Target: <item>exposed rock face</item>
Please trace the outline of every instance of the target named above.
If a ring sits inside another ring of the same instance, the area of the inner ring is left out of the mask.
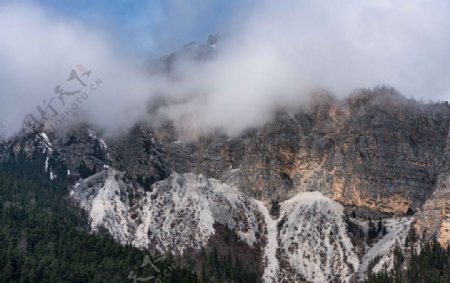
[[[214,35],[210,35],[206,43],[200,43],[192,42],[185,45],[180,50],[173,52],[168,55],[164,56],[153,61],[150,65],[150,71],[153,73],[160,73],[169,74],[173,73],[175,66],[175,62],[186,60],[186,59],[194,61],[206,61],[210,59],[215,56],[217,47],[217,42],[221,39],[222,35],[218,33]]]
[[[309,107],[295,111],[276,111],[272,122],[259,129],[251,129],[237,137],[230,138],[217,133],[195,137],[189,142],[183,142],[182,134],[169,123],[156,128],[142,122],[120,138],[103,138],[85,125],[62,134],[38,132],[22,134],[0,145],[0,162],[20,155],[41,160],[46,177],[64,179],[70,184],[72,199],[89,213],[92,232],[107,231],[120,243],[185,255],[213,245],[224,245],[219,233],[236,235],[245,251],[262,266],[255,267],[265,282],[307,282],[348,282],[364,278],[368,271],[377,271],[392,267],[394,249],[398,246],[402,250],[412,222],[424,237],[438,236],[441,244],[450,242],[450,143],[449,132],[450,108],[445,104],[424,104],[404,98],[391,89],[382,88],[372,91],[360,91],[342,101],[327,94],[317,94]],[[364,211],[365,215],[375,217],[396,215],[401,217],[383,220],[387,228],[386,233],[368,241],[368,220],[351,215],[351,210]],[[350,231],[352,226],[358,227],[359,235]]]
[[[175,163],[171,160],[174,155],[167,155],[169,166],[178,172],[193,172],[202,173],[238,187],[247,194],[255,198],[270,201],[281,201],[292,197],[299,192],[310,191],[320,191],[325,195],[346,205],[362,206],[390,213],[406,213],[409,208],[415,210],[423,204],[434,190],[436,177],[440,170],[449,124],[449,109],[447,105],[435,104],[425,105],[402,97],[390,89],[380,89],[373,91],[363,91],[343,101],[329,97],[319,97],[317,102],[313,102],[309,110],[290,115],[285,112],[277,113],[273,122],[260,129],[251,130],[239,137],[231,140],[219,135],[201,137],[190,145],[165,144],[166,152],[178,152]]]
[[[216,180],[193,174],[174,174],[167,179],[153,184],[151,192],[145,192],[138,184],[127,179],[122,172],[108,168],[76,184],[70,194],[72,199],[88,212],[91,228],[94,232],[106,231],[117,241],[123,244],[129,243],[142,248],[152,248],[182,256],[187,250],[191,255],[214,242],[215,234],[232,231],[245,246],[243,250],[255,255],[263,271],[261,276],[264,282],[350,282],[358,277],[363,278],[369,270],[381,271],[385,268],[392,268],[392,254],[395,247],[403,247],[410,226],[411,218],[385,220],[389,230],[386,236],[381,238],[358,255],[348,232],[343,206],[317,192],[300,193],[291,199],[285,201],[280,204],[280,216],[276,219],[272,219],[263,203],[246,196],[233,188]],[[359,223],[362,229],[367,226],[367,220]],[[226,228],[217,230],[219,225]]]
[[[359,261],[347,232],[342,206],[317,192],[301,193],[293,198],[281,203],[281,214],[279,222],[279,257],[282,262],[280,273],[282,280],[295,281],[300,275],[310,282],[328,282],[335,280],[347,282],[354,277],[354,271],[358,269]]]
[[[203,176],[190,173],[181,175],[175,173],[167,179],[153,185],[151,192],[146,192],[137,184],[126,178],[122,172],[110,168],[77,183],[71,192],[72,198],[84,209],[89,212],[92,230],[106,229],[116,240],[123,244],[130,243],[143,248],[156,248],[161,251],[182,254],[187,248],[198,249],[205,246],[215,230],[214,223],[223,225],[234,231],[240,239],[251,247],[262,241],[262,216],[254,201],[228,185],[220,183],[213,179],[208,179]]]
[[[403,254],[407,254],[405,244],[408,234],[411,230],[411,224],[413,220],[413,217],[402,217],[398,218],[385,219],[384,224],[387,228],[387,234],[382,237],[379,241],[370,246],[361,259],[361,263],[357,273],[360,279],[363,279],[369,271],[375,273],[382,272],[384,269],[391,270],[394,264],[394,249],[398,248]]]
[[[94,175],[76,183],[70,192],[70,196],[77,202],[79,206],[88,212],[92,231],[97,232],[102,229],[108,231],[115,240],[123,244],[127,244],[134,241],[136,246],[145,246],[136,240],[139,223],[138,219],[136,219],[136,215],[140,213],[139,208],[132,201],[144,201],[145,194],[143,190],[124,177],[124,174],[113,169],[105,169]]]
[[[441,166],[439,168],[440,171],[437,177],[436,186],[434,193],[425,203],[417,216],[416,228],[420,233],[425,235],[428,239],[434,236],[437,236],[437,240],[444,246],[448,246],[450,243],[450,169],[449,165],[450,159],[450,134],[447,138],[447,143],[445,149],[441,154],[443,158]]]
[[[130,130],[129,135],[119,137],[108,142],[111,148],[112,165],[119,170],[126,171],[128,175],[131,179],[136,180],[146,189],[148,190],[152,184],[157,181],[165,179],[169,176],[171,171],[167,166],[165,161],[166,155],[163,148],[157,141],[151,129],[143,124],[140,124]]]
[[[81,126],[81,127],[73,129],[64,134],[55,136],[51,136],[58,159],[64,163],[64,164],[73,174],[72,178],[75,180],[80,177],[85,178],[101,171],[105,165],[110,164],[111,160],[108,147],[103,139],[98,136],[96,132],[86,126]]]

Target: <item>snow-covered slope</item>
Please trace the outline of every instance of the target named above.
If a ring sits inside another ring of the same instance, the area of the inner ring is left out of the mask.
[[[105,229],[112,235],[114,239],[123,244],[133,243],[138,225],[135,215],[138,205],[133,203],[133,199],[143,199],[144,195],[144,191],[136,188],[134,184],[125,178],[123,173],[112,169],[106,168],[106,169],[92,176],[77,183],[69,195],[85,210],[89,213],[91,229],[96,232],[100,229]]]
[[[403,250],[405,241],[411,226],[412,217],[403,217],[399,218],[395,218],[384,220],[388,233],[371,247],[363,256],[358,274],[362,280],[368,272],[369,265],[372,265],[371,272],[377,273],[385,269],[390,270],[393,268],[394,258],[393,253],[396,246],[402,250]]]
[[[317,192],[308,192],[299,194],[292,198],[280,204],[280,215],[277,220],[272,218],[262,202],[258,202],[262,213],[265,217],[267,229],[267,242],[263,263],[265,267],[263,278],[263,282],[351,282],[359,277],[362,281],[369,270],[369,264],[373,263],[370,268],[370,272],[379,272],[385,268],[389,271],[393,266],[393,253],[396,245],[404,248],[404,243],[412,221],[412,217],[404,217],[388,219],[383,221],[387,229],[387,234],[367,248],[365,253],[358,257],[348,231],[343,206]],[[361,223],[366,226],[364,221],[356,221]],[[361,227],[363,231],[368,229]]]
[[[281,267],[281,278],[292,279],[292,270],[299,274],[305,279],[312,282],[329,282],[336,279],[342,282],[348,282],[359,265],[359,261],[347,232],[342,205],[324,196],[318,192],[299,193],[293,198],[281,203],[281,218],[278,225],[280,229],[279,234],[280,252],[286,263]]]
[[[276,255],[278,247],[278,227],[277,229],[278,220],[274,220],[270,215],[268,210],[264,204],[260,201],[257,201],[260,210],[264,216],[265,222],[267,229],[266,233],[267,237],[266,246],[264,252],[264,261],[263,263],[265,267],[263,277],[264,282],[276,282],[279,268],[279,263]]]
[[[241,240],[245,241],[249,246],[253,246],[259,240],[257,235],[263,234],[259,230],[259,223],[263,220],[255,202],[230,186],[220,183],[216,180],[207,178],[202,175],[189,174],[174,174],[166,180],[156,183],[153,187],[153,191],[146,196],[147,201],[143,209],[142,225],[138,228],[138,240],[145,243],[146,238],[149,245],[156,245],[161,250],[182,252],[187,248],[200,248],[205,246],[210,236],[215,232],[213,223],[219,223],[235,231]]]
[[[235,189],[216,180],[193,174],[174,174],[167,179],[153,185],[151,192],[146,192],[138,185],[125,178],[124,174],[112,168],[108,168],[101,172],[76,184],[71,193],[72,198],[77,201],[82,208],[89,212],[92,231],[98,231],[100,227],[104,228],[118,241],[122,243],[131,243],[136,246],[145,248],[154,247],[164,252],[181,253],[188,248],[198,249],[206,245],[210,237],[215,232],[214,223],[219,223],[235,231],[241,240],[246,242],[250,247],[260,240],[258,235],[264,234],[259,229],[262,217],[256,202],[240,193]]]
[[[393,250],[397,242],[403,243],[410,226],[411,218],[401,218],[386,221],[387,234],[372,246],[366,248],[366,254],[358,257],[348,232],[343,206],[318,192],[301,193],[286,201],[280,203],[280,213],[278,218],[273,218],[264,204],[247,196],[238,190],[217,180],[191,173],[181,174],[174,173],[167,179],[154,184],[150,191],[146,191],[138,184],[129,180],[124,173],[112,168],[105,168],[103,171],[78,182],[71,191],[71,197],[84,209],[88,212],[92,231],[106,231],[122,244],[130,243],[140,248],[155,248],[163,252],[182,254],[188,249],[200,249],[207,246],[209,241],[216,231],[215,224],[220,224],[235,232],[239,239],[255,249],[263,248],[261,265],[265,271],[261,275],[264,282],[298,282],[302,281],[315,282],[349,282],[357,277],[364,278],[373,259],[380,259],[371,270],[377,271],[385,266],[390,269]]]

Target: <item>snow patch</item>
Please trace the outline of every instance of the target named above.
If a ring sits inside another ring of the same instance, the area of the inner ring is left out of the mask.
[[[48,170],[48,165],[49,157],[46,157],[45,163],[44,168],[45,166],[45,172],[49,171]]]
[[[329,282],[335,280],[348,283],[353,277],[354,271],[358,269],[359,261],[351,241],[347,234],[342,205],[324,196],[318,192],[306,192],[297,195],[291,199],[281,203],[279,240],[281,247],[282,256],[293,270],[302,277],[311,282]],[[289,271],[282,270],[282,279],[290,281],[301,280],[296,275],[292,276]]]
[[[103,139],[99,138],[98,140],[101,148],[105,153],[106,151],[106,155],[107,159],[111,160],[108,150],[108,149],[107,145]]]
[[[72,197],[77,200],[82,208],[89,212],[92,230],[97,231],[100,226],[107,229],[116,240],[122,243],[130,242],[137,247],[147,248],[151,247],[156,248],[162,252],[183,253],[187,248],[200,249],[207,244],[211,236],[215,233],[214,224],[221,224],[236,232],[240,240],[244,241],[252,247],[258,240],[257,234],[263,234],[259,230],[259,225],[262,218],[257,203],[235,189],[216,180],[190,173],[184,174],[174,174],[166,180],[154,184],[151,192],[146,192],[140,187],[127,180],[122,173],[112,168],[108,168],[82,181],[74,187]],[[134,197],[127,197],[132,190]]]
[[[267,283],[272,282],[277,282],[277,273],[279,268],[279,264],[278,260],[276,256],[276,252],[278,248],[278,243],[277,239],[278,233],[277,225],[279,221],[272,219],[266,206],[260,201],[256,201],[259,209],[263,215],[265,220],[267,232],[267,241],[266,246],[264,251],[264,255],[265,267],[263,277],[262,276],[263,281]]]
[[[101,226],[108,231],[119,243],[124,244],[130,243],[135,232],[135,227],[133,227],[133,223],[129,223],[128,212],[130,208],[126,200],[129,198],[128,194],[131,184],[128,184],[123,181],[123,174],[115,170],[103,171],[77,183],[73,188],[71,193],[71,197],[78,201],[81,208],[89,212],[91,230],[96,233]]]
[[[261,202],[248,197],[234,187],[214,179],[192,173],[180,174],[174,173],[168,178],[153,185],[151,191],[146,191],[140,186],[126,178],[123,173],[107,166],[104,170],[75,184],[70,194],[90,216],[91,230],[95,232],[101,227],[107,230],[117,242],[124,244],[130,243],[138,248],[151,249],[182,255],[187,249],[200,249],[206,246],[214,234],[216,223],[235,231],[241,241],[258,248],[262,243],[261,234],[266,240],[264,250],[263,263],[265,267],[262,277],[264,282],[353,282],[358,274],[361,279],[368,270],[369,262],[376,258],[380,259],[373,268],[375,272],[392,263],[392,251],[396,243],[403,243],[410,226],[411,217],[385,220],[388,233],[367,251],[360,262],[347,232],[343,206],[318,192],[301,193],[288,200],[280,203],[280,217],[273,220],[266,206]]]
[[[87,130],[89,137],[91,137],[93,139],[97,139],[96,133],[90,129],[87,129]]]
[[[365,277],[369,271],[368,269],[371,262],[377,260],[371,271],[377,273],[385,269],[390,270],[393,268],[394,255],[393,254],[394,248],[397,246],[403,250],[405,241],[411,226],[413,219],[412,217],[400,217],[398,218],[385,219],[383,222],[387,229],[388,233],[371,247],[365,254],[362,259],[360,268],[358,271],[358,275],[360,279],[365,279]]]
[[[40,137],[40,144],[43,148],[43,153],[51,153],[53,150],[52,145],[46,133],[45,132],[41,132],[37,135]]]

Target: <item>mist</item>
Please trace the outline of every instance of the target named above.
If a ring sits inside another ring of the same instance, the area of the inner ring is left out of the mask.
[[[39,116],[36,107],[55,96],[54,89],[57,84],[68,90],[73,84],[67,80],[72,69],[80,65],[91,71],[89,80],[101,79],[101,83],[95,91],[85,92],[88,96],[79,107],[81,115],[68,118],[69,123],[84,122],[103,129],[110,134],[122,133],[139,121],[157,120],[159,116],[170,119],[183,131],[207,132],[219,130],[229,135],[237,135],[247,128],[260,126],[269,120],[275,107],[299,107],[306,105],[313,90],[318,88],[325,89],[342,98],[356,88],[370,88],[380,85],[390,85],[408,97],[428,100],[447,99],[450,95],[450,55],[450,2],[445,0],[427,1],[355,1],[266,1],[244,6],[246,10],[236,11],[220,28],[227,33],[217,45],[217,52],[212,60],[199,62],[187,59],[177,62],[170,76],[150,74],[148,66],[150,59],[123,49],[119,38],[112,32],[85,25],[74,19],[68,19],[35,4],[0,4],[0,98],[0,120],[8,126],[7,134],[13,134],[21,128],[25,116],[29,113]],[[158,115],[147,113],[157,97],[177,102],[159,108]],[[171,14],[182,18],[184,6],[173,0]],[[151,40],[157,40],[170,31],[160,30]],[[57,107],[62,114],[69,103]],[[170,30],[177,26],[175,17]],[[55,99],[55,108],[61,102]],[[75,97],[65,96],[68,101]],[[178,19],[182,24],[186,19]]]

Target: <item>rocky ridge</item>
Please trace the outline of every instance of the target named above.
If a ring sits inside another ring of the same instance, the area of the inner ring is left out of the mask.
[[[425,104],[405,98],[390,88],[361,90],[343,100],[324,93],[316,94],[310,106],[293,112],[279,109],[271,122],[259,129],[250,129],[240,136],[231,138],[215,133],[183,142],[178,137],[178,131],[171,123],[156,128],[151,123],[140,123],[119,139],[104,137],[85,124],[62,133],[45,132],[41,129],[33,133],[22,133],[1,144],[0,161],[21,156],[41,160],[47,178],[67,181],[72,201],[87,211],[93,233],[110,233],[118,242],[172,253],[182,257],[210,245],[217,231],[229,230],[261,260],[260,276],[266,283],[284,280],[288,282],[327,282],[331,280],[346,282],[363,278],[369,272],[392,267],[394,249],[398,248],[407,253],[406,241],[412,225],[425,239],[436,236],[444,246],[449,243],[448,142],[450,109],[446,103]],[[368,240],[370,218],[375,221],[382,217],[386,232]]]

